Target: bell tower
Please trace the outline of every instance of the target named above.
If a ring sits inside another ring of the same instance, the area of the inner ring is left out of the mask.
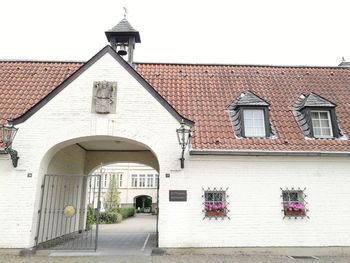
[[[133,54],[135,47],[135,43],[141,43],[139,32],[133,28],[127,20],[125,14],[123,18],[118,24],[108,31],[105,32],[106,36],[112,47],[120,56],[128,55],[127,61],[131,66],[133,62]]]

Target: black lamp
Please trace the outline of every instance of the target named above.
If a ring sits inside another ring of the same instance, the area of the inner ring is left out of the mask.
[[[176,130],[178,138],[179,144],[181,146],[182,150],[182,155],[180,159],[181,163],[181,168],[184,168],[184,162],[185,158],[184,157],[184,153],[185,149],[189,142],[190,134],[190,129],[185,126],[185,123],[183,119],[180,124],[181,124],[180,128],[179,128]]]
[[[12,162],[14,167],[17,167],[19,156],[18,158],[18,153],[16,150],[12,149],[12,143],[16,135],[18,128],[15,128],[12,121],[8,120],[6,124],[1,126],[0,127],[0,143],[1,143],[5,146],[5,150],[0,151],[1,154],[10,154]]]

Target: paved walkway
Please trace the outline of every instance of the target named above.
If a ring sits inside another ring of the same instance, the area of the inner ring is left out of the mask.
[[[318,260],[308,259],[300,259],[296,260],[283,256],[255,255],[174,255],[152,256],[119,256],[81,257],[53,257],[41,256],[21,257],[12,255],[1,255],[0,259],[0,263],[55,263],[130,263],[203,263],[276,263],[350,263],[350,257],[332,256],[334,257],[322,257]]]
[[[136,214],[135,216],[127,219],[118,224],[107,224],[99,225],[99,229],[98,248],[96,252],[82,251],[57,251],[50,253],[50,256],[83,256],[88,255],[92,256],[113,255],[143,255],[147,256],[151,255],[152,249],[156,247],[157,243],[156,234],[156,216],[147,214]]]

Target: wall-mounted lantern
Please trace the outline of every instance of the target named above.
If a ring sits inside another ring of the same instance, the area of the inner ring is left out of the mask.
[[[182,150],[182,154],[180,159],[181,163],[181,168],[184,168],[184,160],[185,160],[184,156],[184,152],[189,142],[190,134],[190,129],[185,126],[185,123],[183,119],[181,122],[181,127],[176,130],[178,138],[179,144],[181,146]]]
[[[0,127],[0,144],[3,144],[5,148],[3,149],[5,150],[0,150],[0,154],[10,154],[12,162],[14,167],[17,167],[19,156],[18,158],[18,153],[16,150],[12,149],[12,143],[14,139],[17,132],[18,128],[15,128],[12,121],[8,120],[6,124],[1,126]]]

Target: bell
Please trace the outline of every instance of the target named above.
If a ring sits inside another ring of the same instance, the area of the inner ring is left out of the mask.
[[[126,50],[125,45],[120,45],[120,47],[118,51],[117,52],[118,55],[123,56],[127,55],[127,51]]]

